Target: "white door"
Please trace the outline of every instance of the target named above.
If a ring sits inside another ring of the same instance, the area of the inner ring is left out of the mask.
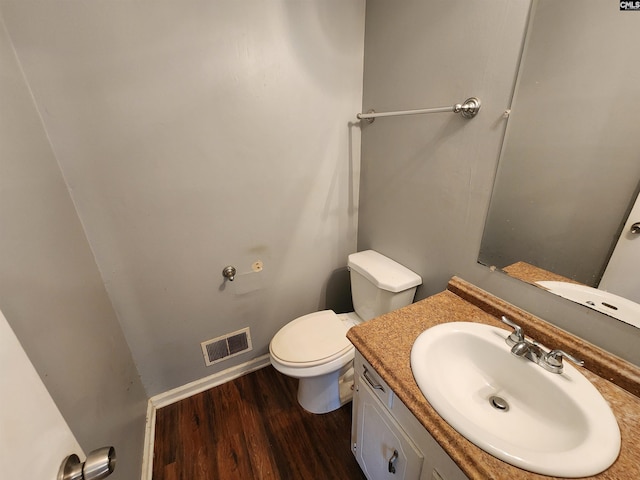
[[[0,313],[0,479],[26,480],[31,479],[56,480],[59,468],[64,458],[73,453],[78,454],[83,460],[84,454],[72,433],[1,311]]]
[[[598,288],[626,298],[640,304],[640,195],[639,195],[624,227]],[[638,227],[634,228],[635,223],[639,223]],[[633,230],[638,230],[638,233],[633,233]]]

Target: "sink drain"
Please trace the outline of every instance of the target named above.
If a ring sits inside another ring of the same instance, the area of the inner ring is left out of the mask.
[[[505,411],[505,412],[509,410],[509,404],[502,398],[498,396],[492,396],[489,400],[492,407],[496,409],[501,411]]]

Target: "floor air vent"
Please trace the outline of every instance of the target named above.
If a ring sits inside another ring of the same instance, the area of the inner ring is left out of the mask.
[[[252,347],[249,328],[248,327],[232,333],[203,342],[201,344],[203,355],[207,366],[217,363],[223,360],[251,350]]]

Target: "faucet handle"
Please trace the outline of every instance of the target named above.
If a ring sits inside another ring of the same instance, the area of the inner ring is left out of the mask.
[[[506,340],[509,345],[512,345],[518,343],[524,342],[525,336],[523,331],[521,327],[512,321],[507,318],[506,316],[502,316],[501,319],[504,323],[508,325],[515,330],[508,336]]]
[[[541,365],[547,370],[556,373],[561,373],[563,368],[563,358],[567,359],[579,366],[583,366],[585,362],[564,351],[559,349],[555,349],[544,355]]]

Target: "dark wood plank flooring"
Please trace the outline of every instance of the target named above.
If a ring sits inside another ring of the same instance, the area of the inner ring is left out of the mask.
[[[284,376],[270,366],[161,409],[157,410],[153,467],[153,480],[223,480],[246,479],[361,480],[365,478],[350,450],[351,404],[347,404],[337,411],[322,415],[315,415],[307,412],[297,404],[297,380]]]

